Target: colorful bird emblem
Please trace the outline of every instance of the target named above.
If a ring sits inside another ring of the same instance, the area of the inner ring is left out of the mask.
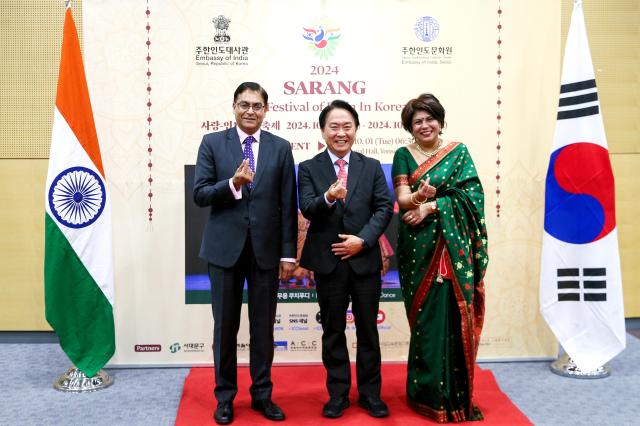
[[[303,38],[309,42],[309,47],[314,50],[315,55],[321,59],[327,59],[333,54],[339,38],[340,37],[339,28],[324,29],[321,25],[317,29],[313,28],[303,28]]]

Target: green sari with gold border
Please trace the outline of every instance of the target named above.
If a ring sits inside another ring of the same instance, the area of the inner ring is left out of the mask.
[[[411,332],[408,363],[407,392],[408,403],[414,410],[440,423],[482,419],[482,414],[473,404],[473,383],[475,363],[484,316],[484,276],[488,262],[487,249],[487,236],[484,217],[484,194],[476,169],[465,145],[453,142],[446,145],[435,155],[419,165],[405,146],[397,150],[393,161],[392,172],[394,188],[400,185],[407,185],[415,192],[421,180],[430,177],[430,184],[436,187],[437,213],[429,215],[418,226],[410,226],[400,220],[398,227],[398,265],[402,290]]]

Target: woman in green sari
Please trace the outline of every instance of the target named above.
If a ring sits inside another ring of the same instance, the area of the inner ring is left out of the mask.
[[[401,285],[411,332],[408,363],[407,394],[408,403],[415,411],[442,423],[482,419],[482,414],[472,403],[474,370],[480,335],[484,317],[484,276],[488,262],[483,190],[468,150],[462,143],[443,141],[440,137],[444,125],[445,111],[436,97],[430,94],[424,94],[406,104],[401,114],[403,127],[413,135],[414,142],[396,151],[392,168],[393,182],[400,210],[397,253]]]

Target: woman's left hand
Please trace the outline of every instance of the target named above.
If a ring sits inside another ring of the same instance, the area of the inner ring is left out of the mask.
[[[402,220],[406,223],[411,226],[416,226],[422,222],[428,213],[426,206],[426,204],[423,204],[418,207],[407,211],[405,213],[402,217]]]
[[[436,192],[436,188],[430,185],[430,178],[428,175],[427,178],[420,181],[419,188],[418,186],[417,193],[418,197],[422,199],[422,200],[426,200],[435,196]]]

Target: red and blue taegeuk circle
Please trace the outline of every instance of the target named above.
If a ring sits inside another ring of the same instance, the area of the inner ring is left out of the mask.
[[[564,242],[576,244],[587,244],[598,240],[609,234],[615,227],[615,205],[614,180],[607,149],[597,144],[586,142],[577,142],[562,147],[552,153],[546,180],[545,207],[545,217],[544,228],[547,233]]]

